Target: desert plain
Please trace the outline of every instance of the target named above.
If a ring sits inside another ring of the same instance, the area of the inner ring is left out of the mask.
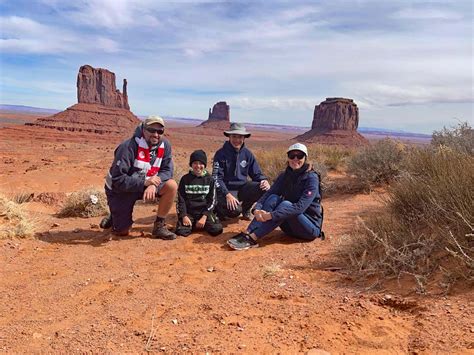
[[[347,261],[337,257],[335,250],[341,239],[350,236],[358,218],[380,209],[384,189],[355,193],[335,192],[324,197],[326,240],[303,243],[288,239],[278,229],[260,243],[260,247],[243,252],[230,251],[224,242],[249,223],[240,219],[224,226],[224,233],[216,238],[197,232],[188,237],[170,241],[152,239],[150,234],[156,206],[149,204],[139,204],[134,211],[134,224],[130,237],[117,237],[97,227],[101,218],[57,218],[57,212],[66,195],[89,186],[102,188],[116,145],[127,136],[69,132],[24,125],[39,116],[3,112],[0,133],[0,192],[7,195],[30,193],[36,197],[23,204],[35,224],[35,236],[23,239],[9,238],[0,240],[0,351],[10,353],[85,353],[163,352],[168,353],[220,353],[395,354],[472,353],[474,347],[473,296],[471,289],[460,284],[446,292],[433,286],[426,294],[420,294],[415,281],[408,274],[396,279],[359,279],[353,275]],[[226,139],[219,130],[196,128],[188,124],[172,123],[167,128],[167,137],[171,141],[176,164],[186,171],[189,152],[199,148],[205,149],[210,158]],[[294,135],[290,132],[268,132],[259,129],[248,141],[248,146],[255,151],[280,146],[286,147]],[[328,178],[336,181],[345,179],[343,173],[330,173]],[[177,222],[174,209],[167,221],[170,228]]]

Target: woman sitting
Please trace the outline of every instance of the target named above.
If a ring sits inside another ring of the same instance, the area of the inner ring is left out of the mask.
[[[307,161],[308,157],[307,147],[299,142],[290,146],[287,151],[288,161],[286,170],[279,176],[271,187],[257,202],[253,210],[254,218],[245,231],[228,240],[227,244],[234,250],[243,250],[258,246],[257,241],[278,227],[289,236],[310,241],[320,237],[324,240],[324,233],[321,232],[323,217],[321,202],[320,183],[318,174],[313,170]]]

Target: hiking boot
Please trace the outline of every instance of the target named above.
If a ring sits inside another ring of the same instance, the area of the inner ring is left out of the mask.
[[[244,233],[240,233],[235,236],[227,241],[227,243],[229,247],[235,250],[244,250],[256,247],[258,247],[258,243],[248,234]]]
[[[250,209],[249,210],[242,212],[242,219],[249,221],[253,220],[254,216]]]
[[[116,231],[114,230],[113,229],[112,234],[116,236],[124,237],[129,235],[129,228],[127,228],[125,229],[120,231]]]
[[[173,240],[177,238],[176,234],[168,230],[165,223],[165,219],[163,218],[159,218],[157,217],[154,223],[152,234],[153,237],[165,240]]]
[[[101,221],[99,225],[102,229],[107,229],[111,228],[113,224],[112,223],[112,216],[110,213],[108,216],[104,217]]]

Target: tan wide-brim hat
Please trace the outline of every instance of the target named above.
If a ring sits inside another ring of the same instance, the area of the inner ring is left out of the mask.
[[[251,135],[252,134],[248,132],[243,124],[239,123],[231,123],[230,128],[229,130],[223,132],[226,137],[229,137],[229,135],[233,134],[237,135],[241,135],[245,137],[245,138],[249,138]]]
[[[164,127],[165,127],[164,119],[161,117],[157,115],[149,115],[144,121],[144,127],[146,128],[153,124],[157,123]]]

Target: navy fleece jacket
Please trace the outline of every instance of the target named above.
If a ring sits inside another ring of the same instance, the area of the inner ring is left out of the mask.
[[[289,207],[280,208],[272,212],[272,220],[281,221],[293,216],[304,213],[317,227],[321,228],[322,224],[322,217],[321,198],[319,178],[318,174],[312,170],[307,170],[298,174],[293,174],[289,167],[279,176],[271,187],[257,202],[255,209],[261,209],[264,202],[270,195],[275,194],[292,203]]]
[[[141,124],[137,128],[133,137],[121,143],[116,149],[114,153],[114,160],[110,169],[106,184],[114,191],[129,192],[144,192],[145,174],[139,169],[134,166],[134,161],[137,155],[138,147],[135,137],[141,137],[142,133]],[[164,142],[165,151],[158,175],[161,179],[164,182],[172,178],[174,169],[171,151],[171,146],[169,142],[166,138],[162,137],[158,145]]]
[[[252,152],[243,145],[238,151],[227,141],[215,154],[213,162],[213,177],[216,182],[216,187],[217,191],[225,195],[230,191],[228,190],[234,191],[238,189],[247,182],[248,177],[257,182],[268,179],[263,174]]]

